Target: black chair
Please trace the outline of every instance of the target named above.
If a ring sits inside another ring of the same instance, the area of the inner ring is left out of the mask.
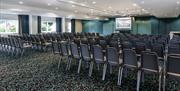
[[[92,60],[91,61],[92,57],[89,50],[89,46],[86,44],[80,44],[80,47],[82,60],[81,60],[80,60],[78,69],[78,73],[80,73],[81,65],[81,61],[83,60],[87,65],[86,65],[87,67],[90,62],[89,72],[89,76],[91,76],[93,64],[94,64]]]
[[[70,69],[72,59],[74,59],[78,61],[79,61],[79,64],[81,59],[79,49],[77,44],[75,43],[70,43],[70,52],[71,50],[70,60],[68,68],[69,71]]]
[[[165,86],[166,88],[166,79],[169,78],[173,79],[178,80],[180,81],[180,54],[172,54],[168,55],[166,62],[167,60],[167,65],[166,63],[167,67],[164,71],[165,71],[164,74],[165,72],[164,76],[163,81],[163,91],[167,90],[166,89]]]
[[[67,42],[63,41],[60,43],[61,54],[62,58],[59,60],[58,67],[59,70],[60,64],[63,58],[65,58],[65,60],[67,63],[66,70],[68,70],[69,60],[69,53],[67,45]]]
[[[119,71],[118,69],[118,78],[117,85],[120,85],[120,76],[123,63],[119,56],[119,54],[116,48],[112,47],[108,47],[107,50],[107,55],[106,53],[107,57],[107,61],[110,68],[110,73],[112,73],[112,67],[118,67]],[[106,69],[105,70],[103,74],[105,75],[106,73]],[[104,68],[108,68],[106,67]]]
[[[161,84],[162,80],[161,82],[162,77],[163,67],[162,65],[159,65],[158,55],[154,52],[144,51],[141,53],[141,69],[139,73],[138,72],[137,87],[137,91],[139,91],[140,83],[140,79],[143,77],[140,75],[143,75],[142,72],[145,73],[155,73],[159,75],[159,91],[161,91],[161,86],[162,88]]]
[[[123,52],[123,67],[121,71],[120,80],[120,87],[121,85],[122,73],[124,72],[124,68],[138,70],[139,72],[138,67],[139,69],[138,64],[138,59],[136,53],[133,49],[124,49]],[[127,75],[127,72],[126,73]]]
[[[93,49],[92,47],[93,51],[93,57],[96,64],[97,64],[98,70],[99,72],[99,65],[102,64],[104,65],[104,67],[107,67],[107,64],[105,59],[104,58],[104,54],[101,46],[97,45],[93,45]],[[104,76],[102,76],[102,80],[104,80]],[[103,68],[105,69],[107,68]]]

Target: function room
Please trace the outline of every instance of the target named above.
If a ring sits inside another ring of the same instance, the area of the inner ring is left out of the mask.
[[[180,0],[0,0],[0,91],[180,91]]]

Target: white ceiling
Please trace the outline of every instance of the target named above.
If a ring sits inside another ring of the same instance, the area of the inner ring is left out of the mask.
[[[104,19],[107,17],[129,16],[148,16],[153,15],[157,17],[175,17],[179,16],[180,12],[180,0],[0,0],[0,13],[13,14],[11,13],[18,14],[27,14],[36,15],[47,16],[56,17],[60,16],[61,17],[65,17],[81,19]]]

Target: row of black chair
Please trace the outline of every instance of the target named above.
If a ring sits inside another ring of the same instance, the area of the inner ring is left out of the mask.
[[[140,54],[140,55],[137,55],[136,51],[132,49],[123,49],[123,53],[122,51],[123,56],[122,57],[115,47],[108,47],[105,49],[98,45],[93,45],[83,44],[83,43],[78,46],[79,45],[73,42],[67,42],[64,41],[60,42],[53,42],[53,51],[55,54],[59,54],[62,56],[60,57],[65,57],[68,61],[67,60],[67,65],[66,70],[69,70],[70,68],[71,63],[72,59],[75,59],[79,61],[78,72],[79,74],[80,72],[82,62],[84,62],[87,64],[89,64],[89,76],[93,75],[92,74],[94,62],[98,67],[101,63],[102,64],[104,65],[103,70],[102,80],[106,79],[105,78],[107,67],[107,65],[110,69],[110,73],[112,73],[112,67],[118,67],[118,80],[117,84],[121,86],[121,82],[123,70],[124,68],[128,68],[137,70],[137,91],[139,91],[140,84],[140,80],[142,75],[142,72],[148,72],[157,73],[159,76],[159,91],[161,90],[162,85],[162,76],[166,71],[164,73],[164,65],[160,65],[160,62],[158,56],[156,52],[146,51],[142,51]],[[168,66],[167,72],[175,72],[170,68],[175,67],[171,65],[175,62],[178,62],[179,59],[175,59],[171,60],[171,58],[178,57],[180,56],[180,55],[169,55],[167,56],[168,62],[167,66]],[[58,69],[59,67],[60,63],[62,60],[62,58],[59,62]],[[179,71],[176,71],[176,74],[179,74]],[[165,60],[163,57],[162,60]],[[163,64],[165,63],[164,61]],[[99,71],[99,66],[98,69]]]

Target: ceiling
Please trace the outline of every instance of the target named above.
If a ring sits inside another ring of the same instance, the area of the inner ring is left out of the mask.
[[[44,16],[59,17],[75,18],[80,19],[105,19],[109,17],[131,16],[154,16],[162,18],[169,17],[178,17],[180,13],[180,0],[0,0],[0,13],[13,14],[27,14]]]

